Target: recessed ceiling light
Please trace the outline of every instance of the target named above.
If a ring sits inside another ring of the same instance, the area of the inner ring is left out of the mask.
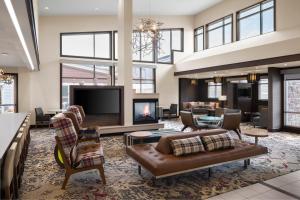
[[[8,56],[8,53],[1,53],[2,56]]]
[[[95,11],[98,11],[99,9],[100,8],[95,8]]]
[[[49,7],[45,6],[47,7],[44,7],[45,10],[49,10]]]
[[[214,74],[218,73],[216,72],[215,70]]]
[[[287,62],[286,64],[285,62],[284,66],[288,66]]]

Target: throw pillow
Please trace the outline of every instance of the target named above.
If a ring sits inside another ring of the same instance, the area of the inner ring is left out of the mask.
[[[220,149],[224,149],[231,148],[235,146],[235,142],[231,135],[228,133],[223,133],[225,134],[221,134],[206,136],[204,136],[201,138],[206,150],[209,151],[217,150]]]
[[[205,150],[201,140],[199,136],[195,136],[197,137],[191,137],[189,138],[172,140],[171,142],[172,150],[173,148],[173,153],[175,156],[179,156],[189,154],[200,152],[204,152]]]

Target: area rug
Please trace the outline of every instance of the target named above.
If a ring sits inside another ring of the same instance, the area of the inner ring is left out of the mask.
[[[48,129],[33,129],[31,132],[31,141],[29,149],[29,154],[25,166],[22,185],[20,191],[20,199],[124,199],[128,200],[141,199],[205,199],[223,193],[282,175],[300,169],[300,135],[285,132],[275,133],[270,133],[270,137],[259,140],[259,143],[269,148],[269,154],[251,160],[251,165],[246,169],[243,168],[243,162],[236,162],[212,168],[212,176],[208,179],[208,173],[206,169],[157,180],[155,185],[152,184],[150,174],[142,169],[142,176],[138,175],[138,168],[136,163],[126,155],[122,136],[104,137],[100,139],[104,147],[106,161],[105,166],[105,173],[107,181],[107,185],[103,187],[101,180],[97,171],[93,171],[85,172],[72,176],[65,190],[61,190],[61,186],[64,179],[64,170],[57,165],[54,159],[53,152],[55,143],[53,133]],[[181,128],[177,121],[169,122],[165,122],[167,128]],[[262,129],[255,129],[248,126],[243,126],[243,131],[266,131]],[[244,137],[244,139],[253,142],[254,138]]]

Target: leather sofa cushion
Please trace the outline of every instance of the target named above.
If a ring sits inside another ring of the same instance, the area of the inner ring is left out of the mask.
[[[222,134],[208,136],[205,136],[201,137],[201,138],[206,150],[208,151],[212,151],[216,150],[221,149],[233,148],[235,145],[234,139],[232,137],[229,133],[226,133]]]
[[[172,141],[170,140],[189,138],[189,137],[202,136],[213,135],[220,134],[228,132],[227,131],[223,129],[213,129],[211,130],[205,130],[187,133],[183,133],[185,132],[175,134],[165,135],[161,137],[156,147],[155,146],[156,150],[163,154],[172,154],[173,152],[170,142]]]
[[[199,136],[195,136],[197,137],[193,137],[182,139],[172,140],[171,143],[172,148],[173,152],[174,155],[177,156],[185,155],[194,153],[203,152],[205,151],[204,146]]]
[[[258,145],[258,146],[249,143],[236,140],[236,144],[235,148],[222,150],[218,150],[210,152],[191,154],[190,155],[177,157],[172,154],[163,154],[156,150],[156,143],[135,145],[130,146],[126,148],[127,154],[139,163],[146,169],[156,176],[159,176],[183,171],[207,166],[242,159],[267,153],[268,149],[265,147]]]

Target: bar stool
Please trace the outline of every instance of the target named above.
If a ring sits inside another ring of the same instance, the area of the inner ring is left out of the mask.
[[[19,130],[23,132],[25,136],[24,135],[25,139],[25,146],[24,144],[25,155],[27,155],[29,145],[30,141],[29,131],[28,124],[26,121],[25,119],[25,121],[22,125],[22,126]]]
[[[15,176],[15,197],[18,198],[18,188],[20,187],[21,183],[21,179],[24,169],[25,154],[24,153],[25,135],[23,132],[19,131],[19,132],[15,140],[16,143],[17,141],[17,147],[15,156],[14,160]]]
[[[26,134],[28,135],[26,135],[28,138],[29,143],[30,141],[30,118],[31,114],[28,114],[26,118],[25,117],[25,122],[27,126],[26,125],[27,129],[27,133]]]
[[[8,151],[7,152],[4,162],[3,173],[4,176],[2,178],[2,185],[1,183],[4,193],[4,198],[7,199],[14,199],[15,197],[14,193],[15,195],[14,175],[14,160],[17,148],[17,142],[13,142]]]

